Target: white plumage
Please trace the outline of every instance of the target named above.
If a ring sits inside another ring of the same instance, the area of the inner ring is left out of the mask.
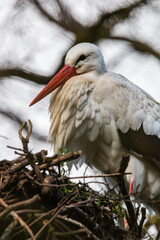
[[[64,147],[69,147],[72,151],[82,150],[82,155],[80,161],[90,163],[105,173],[109,173],[113,172],[118,168],[121,158],[122,152],[129,152],[131,159],[127,171],[132,171],[133,186],[136,191],[138,187],[138,195],[139,199],[150,201],[155,200],[160,200],[160,105],[147,93],[124,77],[118,74],[107,72],[102,55],[99,49],[96,45],[88,43],[81,43],[70,49],[66,56],[64,71],[62,68],[62,74],[67,74],[68,69],[73,70],[71,75],[64,80],[64,77],[60,78],[64,82],[58,85],[54,83],[55,79],[51,80],[57,89],[52,94],[50,102],[50,113],[51,123],[50,127],[49,140],[53,143],[55,152],[58,152],[59,148]],[[31,105],[38,101],[49,93],[45,88],[31,104]],[[160,212],[160,203],[152,203],[148,203],[155,209]]]

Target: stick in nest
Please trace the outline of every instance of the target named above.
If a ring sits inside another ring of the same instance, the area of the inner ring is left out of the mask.
[[[4,200],[0,198],[0,203],[5,209],[1,214],[1,216],[2,220],[6,214],[10,214],[16,222],[18,221],[23,228],[27,231],[31,238],[31,239],[36,240],[36,239],[32,231],[27,224],[22,218],[18,216],[18,214],[14,211],[12,209],[11,205],[9,206],[6,204]],[[30,200],[30,204],[31,203],[33,203],[33,200],[35,201],[37,200],[37,196],[35,197],[34,198],[34,199],[29,200],[26,201],[29,201]],[[7,236],[5,234],[4,236],[5,232],[4,232],[3,237]],[[14,206],[13,208],[14,210]]]

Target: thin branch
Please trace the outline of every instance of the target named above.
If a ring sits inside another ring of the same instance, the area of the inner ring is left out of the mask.
[[[20,128],[19,131],[19,137],[22,143],[24,152],[28,153],[29,152],[28,149],[29,138],[31,134],[32,130],[32,124],[30,120],[28,120],[29,124],[29,125],[26,137],[23,137],[22,132],[25,127],[27,124],[27,122],[23,122],[23,123]]]
[[[17,218],[16,218],[14,215],[13,220],[5,230],[3,234],[1,235],[0,240],[4,240],[9,239],[9,235],[10,236],[12,231],[13,231],[16,226],[18,222]]]
[[[18,171],[22,169],[29,164],[29,159],[24,158],[24,160],[17,164],[12,166],[9,170],[8,168],[8,172],[12,172],[13,173]]]
[[[22,215],[24,214],[25,215],[29,214],[40,213],[40,214],[43,213],[41,209],[24,209],[22,210],[16,210],[16,213]]]
[[[76,186],[76,184],[75,183],[71,183],[61,184],[60,183],[56,184],[50,183],[52,184],[45,183],[41,183],[35,180],[34,179],[30,174],[29,176],[29,173],[25,171],[24,172],[24,173],[28,179],[32,181],[37,185],[43,187],[58,187],[58,188],[70,186]],[[42,193],[44,193],[46,192],[42,189],[44,192]]]
[[[59,231],[64,232],[71,232],[72,231],[72,227],[70,227],[66,224],[64,223],[60,220],[56,218],[54,221],[54,225],[55,225],[58,230],[59,228]],[[74,240],[82,240],[82,238],[78,235],[75,234],[74,236]],[[53,234],[54,236],[54,233]]]
[[[8,206],[3,200],[3,199],[0,198],[0,204],[5,208],[7,209],[3,211],[0,215],[0,220],[2,217],[2,220],[5,216],[6,215],[10,213],[15,220],[19,222],[22,227],[25,228],[25,229],[31,237],[33,240],[37,240],[36,239],[32,231],[29,227],[24,221],[21,217],[19,217],[17,213],[14,211],[12,210],[15,209],[15,205],[19,205],[17,204],[16,204]],[[36,198],[35,199],[35,195],[32,200],[31,202],[31,199],[24,201],[26,202],[30,200],[30,204],[33,203],[33,199],[34,199],[34,203],[37,197],[36,195]],[[20,205],[23,206],[23,205],[24,204]]]
[[[5,210],[1,213],[0,214],[0,220],[4,219],[10,212],[16,209],[23,208],[36,202],[40,200],[40,197],[38,195],[34,195],[33,197],[27,200],[7,206]],[[0,198],[0,205],[4,206],[4,202],[2,198]]]
[[[59,180],[72,179],[81,179],[85,178],[83,179],[88,178],[98,178],[103,177],[101,178],[108,177],[114,177],[121,176],[122,175],[122,173],[114,173],[112,174],[107,174],[93,175],[86,176],[84,175],[85,176],[70,177],[65,177],[67,176],[63,177],[57,179]],[[133,174],[129,172],[127,173],[123,173],[123,176],[124,175],[128,175]]]
[[[7,189],[7,187],[10,183],[11,178],[13,177],[11,176],[7,176],[3,182],[3,184],[0,184],[0,191],[3,191],[6,187]]]
[[[70,152],[66,154],[63,156],[59,156],[55,159],[54,159],[51,161],[50,162],[48,161],[52,159],[52,157],[50,158],[48,157],[47,159],[48,163],[45,163],[39,166],[41,171],[43,169],[44,169],[48,166],[52,166],[57,165],[62,162],[65,161],[69,161],[77,159],[81,155],[82,151],[77,151],[79,152]]]
[[[57,218],[64,221],[71,223],[77,226],[81,229],[85,229],[84,230],[87,234],[89,236],[96,240],[101,240],[95,235],[93,234],[95,233],[93,233],[85,226],[81,223],[77,221],[67,217],[58,215]]]
[[[51,215],[54,211],[54,209],[51,210],[47,212],[46,212],[39,217],[29,224],[29,227],[33,226],[33,225],[47,216]]]
[[[38,165],[34,165],[36,164],[34,163],[38,161],[36,155],[37,154],[31,154],[28,149],[28,145],[30,136],[32,132],[32,124],[30,120],[28,120],[29,125],[26,137],[23,136],[22,133],[23,130],[27,123],[28,122],[24,122],[21,126],[19,130],[19,137],[22,143],[23,147],[24,153],[27,153],[28,155],[29,162],[33,169],[36,175],[38,180],[41,182],[43,182],[44,179],[42,173],[41,175],[40,169]]]
[[[55,232],[54,231],[53,236],[62,236],[64,237],[67,236],[65,237],[75,235],[81,233],[86,232],[85,229],[79,229],[77,230],[70,231],[64,232],[65,231],[61,232]]]
[[[71,231],[63,232],[65,231],[61,232],[55,232],[54,231],[53,236],[62,236],[64,237],[67,236],[65,237],[69,236],[73,236],[71,235],[75,236],[77,234],[81,233],[86,232],[85,229],[80,229]]]
[[[74,191],[69,194],[63,199],[62,200],[59,204],[58,206],[55,210],[53,215],[47,223],[45,223],[41,229],[36,233],[35,237],[38,238],[41,234],[43,230],[44,232],[44,230],[57,216],[62,210],[62,209],[66,207],[67,203],[74,194],[75,196],[75,192]]]

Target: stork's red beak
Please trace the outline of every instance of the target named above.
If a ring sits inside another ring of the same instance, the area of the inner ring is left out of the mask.
[[[34,99],[30,104],[29,106],[31,106],[36,103],[42,99],[54,90],[65,83],[67,80],[76,75],[77,75],[74,66],[73,68],[68,65],[65,65],[52,79],[42,90]]]

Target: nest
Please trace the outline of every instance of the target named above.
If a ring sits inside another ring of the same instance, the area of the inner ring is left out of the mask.
[[[114,196],[108,193],[104,195],[91,189],[85,181],[77,183],[72,182],[72,178],[65,175],[63,163],[76,159],[80,156],[81,152],[71,152],[61,155],[55,155],[51,157],[47,157],[47,151],[43,150],[37,153],[32,153],[28,147],[29,140],[32,130],[32,123],[29,121],[27,136],[23,136],[22,132],[27,123],[23,123],[19,130],[19,135],[23,148],[13,148],[18,156],[15,160],[10,161],[6,160],[0,161],[0,172],[1,176],[0,191],[0,239],[4,240],[34,239],[59,240],[63,239],[70,240],[91,239],[89,240],[116,239],[141,239],[142,235],[142,229],[145,217],[145,210],[143,207],[141,220],[138,225],[137,220],[138,212],[136,214],[124,183],[123,177],[125,169],[129,160],[129,156],[125,155],[122,159],[123,163],[117,173],[102,176],[111,176],[116,178],[121,190],[121,194]],[[116,225],[120,218],[122,222],[125,217],[128,228],[127,230]],[[122,207],[122,201],[126,203],[127,211]],[[83,177],[76,177],[80,179]]]

